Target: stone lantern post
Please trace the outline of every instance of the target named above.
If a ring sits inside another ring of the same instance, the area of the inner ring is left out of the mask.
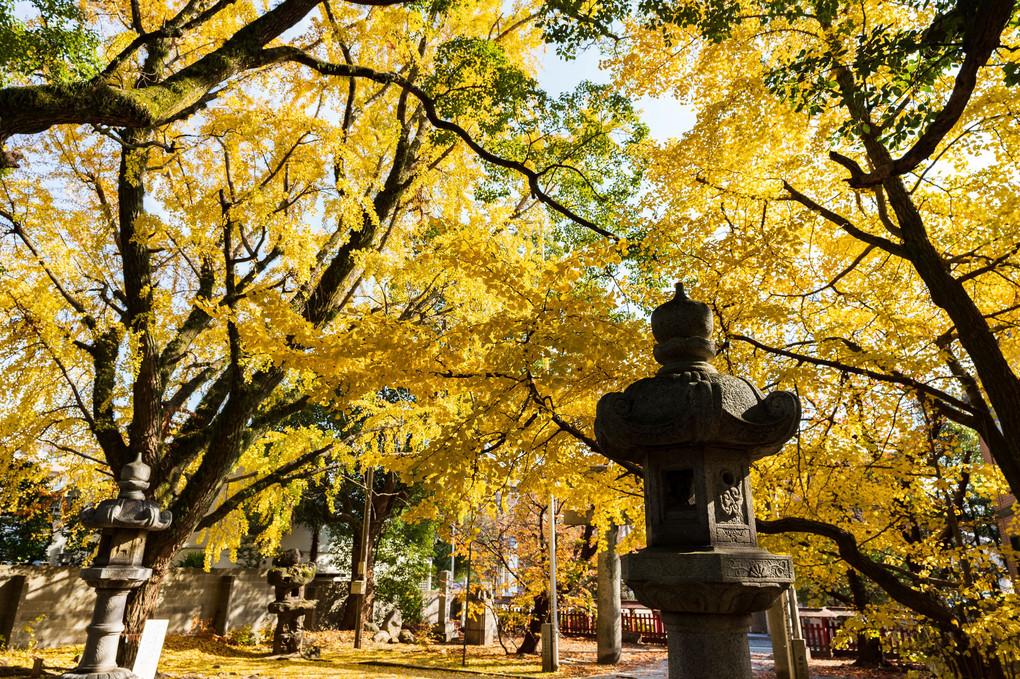
[[[731,679],[752,676],[747,634],[753,612],[766,610],[794,579],[790,556],[775,555],[758,547],[748,470],[753,461],[778,452],[797,430],[801,408],[795,395],[781,390],[765,396],[745,379],[718,373],[711,363],[716,353],[711,312],[705,304],[689,300],[678,283],[675,298],[656,309],[650,318],[655,339],[654,357],[662,366],[656,376],[640,380],[619,393],[606,394],[598,404],[594,432],[603,451],[611,459],[643,465],[648,548],[622,557],[622,577],[642,604],[660,610],[668,635],[669,679]]]
[[[91,566],[82,570],[80,577],[96,590],[97,598],[91,623],[86,627],[87,641],[78,666],[70,672],[62,675],[60,679],[137,679],[131,671],[117,666],[116,658],[124,617],[128,594],[151,576],[151,569],[142,567],[146,532],[167,529],[172,519],[170,511],[161,511],[155,502],[145,499],[145,492],[148,488],[151,470],[138,456],[135,461],[124,466],[118,483],[120,490],[117,498],[104,501],[94,508],[81,511],[81,521],[86,527],[102,529],[98,553]]]

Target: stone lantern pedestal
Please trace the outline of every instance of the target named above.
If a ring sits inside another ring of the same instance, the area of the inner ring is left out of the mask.
[[[116,657],[125,614],[127,598],[131,590],[138,587],[151,576],[151,569],[141,567],[147,532],[166,529],[171,523],[171,512],[160,510],[156,503],[145,499],[145,492],[148,488],[151,469],[139,459],[123,467],[119,483],[120,493],[116,499],[103,501],[96,508],[84,510],[81,514],[82,525],[102,529],[98,554],[90,567],[82,570],[80,577],[96,590],[97,598],[91,622],[86,629],[87,641],[78,666],[70,672],[62,674],[60,679],[138,679],[130,670],[117,666]]]
[[[652,328],[657,342],[653,355],[662,366],[657,375],[632,384],[622,393],[606,394],[598,404],[594,431],[604,453],[612,459],[642,465],[645,483],[647,549],[621,557],[623,578],[641,603],[660,610],[667,631],[670,679],[732,679],[752,676],[747,636],[751,613],[767,609],[793,581],[792,560],[758,548],[749,472],[752,461],[779,451],[796,430],[800,416],[799,402],[793,394],[780,391],[766,396],[744,379],[718,373],[711,364],[716,352],[712,339],[712,315],[706,305],[689,300],[678,283],[676,297],[652,312]]]

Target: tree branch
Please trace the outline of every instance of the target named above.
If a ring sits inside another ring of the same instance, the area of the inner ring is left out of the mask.
[[[863,376],[883,382],[897,384],[908,388],[914,391],[945,402],[962,411],[973,413],[974,406],[958,399],[940,390],[902,375],[882,373],[845,364],[840,362],[816,357],[770,346],[744,335],[738,334],[730,334],[731,339],[745,342],[764,351],[796,360],[801,362],[833,368],[845,372]],[[847,342],[842,338],[832,338],[842,341]]]
[[[766,534],[793,533],[808,533],[829,539],[836,544],[840,558],[880,586],[892,599],[929,618],[940,628],[946,630],[956,630],[957,626],[952,610],[930,595],[912,588],[901,581],[885,566],[873,560],[862,553],[853,534],[834,525],[810,519],[794,517],[788,517],[775,520],[756,519],[758,532]]]
[[[324,62],[296,48],[290,47],[279,47],[264,51],[273,52],[281,60],[287,60],[304,65],[324,75],[347,77],[360,77],[384,84],[394,84],[415,96],[422,104],[425,114],[434,127],[454,133],[465,142],[474,153],[490,164],[517,172],[527,179],[530,190],[540,201],[577,224],[615,241],[621,238],[577,214],[544,192],[538,182],[542,172],[533,170],[522,163],[504,158],[488,151],[476,141],[462,126],[439,117],[433,98],[405,78],[395,73],[378,71],[362,66]]]

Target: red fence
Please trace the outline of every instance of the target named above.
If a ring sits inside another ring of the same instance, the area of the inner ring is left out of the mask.
[[[666,644],[666,633],[658,611],[639,610],[624,608],[621,614],[622,632],[633,632],[641,635],[641,640],[646,643],[661,644]],[[596,636],[595,617],[584,611],[566,611],[559,613],[559,628],[562,635],[569,636],[577,636],[593,638]]]
[[[623,631],[637,632],[641,634],[641,640],[647,643],[666,644],[666,633],[658,610],[623,609],[622,620]]]
[[[848,645],[840,649],[832,649],[832,643],[843,623],[843,619],[824,619],[820,621],[812,620],[802,620],[802,630],[807,645],[813,653],[830,656],[834,653],[852,653],[857,651],[856,637],[851,637]],[[906,642],[917,640],[917,631],[906,629],[888,630],[884,629],[880,632],[883,638],[883,645],[893,656],[898,655],[899,648]]]
[[[851,638],[849,645],[840,649],[832,649],[832,643],[844,621],[843,618],[802,619],[802,629],[805,641],[811,652],[819,655],[831,657],[833,653],[856,653],[856,638]],[[645,609],[624,608],[621,615],[622,628],[624,632],[634,632],[641,635],[641,640],[646,643],[666,644],[666,632],[658,612]],[[562,635],[575,636],[592,638],[596,637],[595,618],[585,611],[564,611],[559,613],[559,628]],[[914,630],[902,629],[898,630],[882,630],[884,647],[891,650],[890,655],[895,656],[903,643],[917,639],[917,634]]]
[[[568,636],[575,636],[593,638],[596,636],[595,623],[594,617],[585,611],[560,611],[558,618],[559,630],[561,634]]]

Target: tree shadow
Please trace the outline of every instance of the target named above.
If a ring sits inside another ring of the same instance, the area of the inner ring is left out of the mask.
[[[197,651],[225,658],[231,658],[255,660],[259,659],[263,660],[275,657],[270,650],[264,650],[259,647],[243,647],[231,645],[217,638],[201,636],[168,636],[165,641],[164,650],[178,652]]]

